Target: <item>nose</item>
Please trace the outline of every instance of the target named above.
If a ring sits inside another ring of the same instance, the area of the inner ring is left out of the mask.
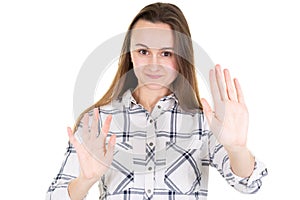
[[[159,69],[160,64],[159,57],[158,58],[157,54],[156,54],[152,56],[152,60],[150,68],[151,71],[158,71]]]

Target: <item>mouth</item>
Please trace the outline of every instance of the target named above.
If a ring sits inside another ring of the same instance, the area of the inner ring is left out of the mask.
[[[146,74],[146,76],[152,79],[158,79],[162,77],[162,75],[156,75]]]

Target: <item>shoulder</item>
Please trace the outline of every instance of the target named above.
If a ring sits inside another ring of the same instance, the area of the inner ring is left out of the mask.
[[[125,109],[126,111],[126,107],[122,101],[122,99],[115,99],[117,100],[113,100],[109,103],[104,105],[102,105],[98,107],[100,115],[101,114],[113,114],[119,112],[124,112]]]

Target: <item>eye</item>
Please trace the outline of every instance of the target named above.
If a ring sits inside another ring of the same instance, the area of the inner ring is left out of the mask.
[[[161,55],[164,57],[171,57],[172,56],[172,52],[167,51],[163,51]]]
[[[137,51],[139,52],[139,53],[143,55],[149,55],[149,51],[145,49],[141,49]]]

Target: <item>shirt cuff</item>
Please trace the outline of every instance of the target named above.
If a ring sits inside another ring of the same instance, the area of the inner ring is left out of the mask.
[[[262,184],[262,183],[261,179],[268,174],[267,170],[264,164],[255,158],[255,162],[254,169],[252,173],[249,177],[245,177],[247,178],[237,176],[232,170],[230,166],[230,162],[227,162],[224,167],[225,167],[224,173],[225,177],[229,184],[237,190],[243,193],[256,193],[260,188]]]

